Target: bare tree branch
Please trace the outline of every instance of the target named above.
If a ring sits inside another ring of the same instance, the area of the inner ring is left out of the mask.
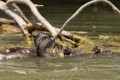
[[[43,5],[33,4],[38,8],[39,7],[43,7]]]
[[[16,13],[15,13],[9,9],[3,1],[0,1],[0,10],[4,12],[15,20],[23,31],[24,34],[28,34],[28,33],[25,29],[24,31],[24,26],[28,24]]]
[[[0,18],[0,24],[15,24],[15,21],[13,20],[2,18]]]
[[[17,12],[28,24],[30,22],[21,10],[16,4],[13,5],[17,11]]]
[[[29,6],[32,12],[36,17],[38,20],[39,21],[44,25],[46,29],[47,29],[51,32],[53,36],[57,35],[57,32],[49,22],[40,14],[36,7],[31,1],[32,0],[9,0],[5,3],[8,5],[11,5],[15,3],[20,3],[25,4]]]
[[[56,36],[59,36],[68,23],[73,19],[84,9],[92,4],[102,2],[108,4],[111,8],[112,6],[112,9],[118,13],[119,14],[120,14],[120,10],[113,4],[109,1],[107,0],[93,0],[91,1],[90,1],[81,6],[69,19],[65,22]]]

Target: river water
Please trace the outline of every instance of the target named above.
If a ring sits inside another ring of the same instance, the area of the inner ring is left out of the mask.
[[[0,61],[0,80],[120,80],[120,54],[110,55],[98,55],[90,54],[86,54],[84,55],[73,57],[69,57],[61,59],[62,58],[48,60],[46,59],[38,58],[34,58],[18,60],[10,60]],[[98,6],[93,5],[87,8],[68,24],[65,29],[70,31],[87,32],[85,35],[98,35],[103,34],[116,35],[120,35],[120,25],[119,20],[120,22],[120,16],[117,14],[110,8],[104,4],[98,4]],[[66,20],[81,6],[77,5],[73,4],[74,5],[67,4],[69,5],[62,4],[64,5],[48,5],[41,8],[39,10],[44,17],[54,26],[57,27],[61,27]],[[11,46],[14,47],[19,46],[24,47],[27,45],[24,43],[24,39],[21,33],[12,34],[2,33],[0,35],[1,46],[1,50],[7,48]],[[24,10],[24,11],[27,15],[28,18],[33,22],[37,21],[33,15],[31,14],[29,10]],[[120,42],[119,40],[118,38],[118,42]]]

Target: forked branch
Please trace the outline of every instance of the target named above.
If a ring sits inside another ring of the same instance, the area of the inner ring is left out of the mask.
[[[108,4],[111,8],[112,6],[112,9],[118,13],[119,14],[120,14],[120,10],[113,4],[109,1],[107,0],[93,0],[91,1],[90,1],[81,6],[69,19],[65,22],[56,36],[56,37],[59,36],[68,23],[73,19],[82,11],[84,10],[82,9],[84,9],[92,4],[102,2]]]

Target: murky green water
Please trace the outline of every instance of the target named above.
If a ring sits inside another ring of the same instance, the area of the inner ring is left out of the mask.
[[[70,57],[62,59],[54,59],[50,60],[37,58],[34,58],[19,60],[0,61],[0,80],[120,80],[120,56],[119,54],[115,55],[95,55],[91,54],[89,55],[83,55],[75,57]],[[85,10],[73,20],[69,24],[66,28],[66,30],[79,31],[85,31],[89,33],[85,35],[94,34],[116,34],[120,35],[120,16],[119,16],[113,12],[110,8],[106,8],[102,7],[104,5],[96,7],[91,6]],[[68,5],[56,6],[58,5],[51,5],[53,6],[49,6],[42,8],[39,9],[41,13],[52,25],[57,27],[61,27],[64,22],[79,8],[79,6],[73,5],[72,6]],[[11,47],[19,46],[23,47],[27,45],[24,44],[24,38],[23,38],[21,33],[11,34],[0,33],[0,40],[1,50],[8,47],[13,46]],[[35,22],[36,21],[32,14],[29,13],[31,12],[27,10],[23,12],[25,12],[31,21]]]
[[[24,80],[22,79],[29,80],[119,80],[120,78],[120,65],[119,58],[120,60],[120,55],[109,56],[97,55],[99,56],[91,55],[83,55],[85,56],[73,57],[61,59],[54,59],[50,60],[34,58],[34,59],[15,60],[7,61],[1,61],[0,64],[0,80]]]

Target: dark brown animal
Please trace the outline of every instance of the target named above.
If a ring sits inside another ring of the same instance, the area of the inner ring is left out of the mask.
[[[72,50],[68,47],[67,46],[62,48],[62,53],[63,51],[64,56],[77,56],[83,54],[84,54],[83,50]]]
[[[47,53],[47,48],[48,48],[53,44],[54,40],[50,35],[46,34],[38,34],[36,38],[35,39],[35,43],[37,54],[37,56],[49,58],[50,56],[48,52]]]
[[[101,51],[101,49],[97,46],[93,46],[91,51],[93,51],[95,55],[96,54],[104,54],[109,55],[110,54],[114,54],[111,50],[107,50]]]

